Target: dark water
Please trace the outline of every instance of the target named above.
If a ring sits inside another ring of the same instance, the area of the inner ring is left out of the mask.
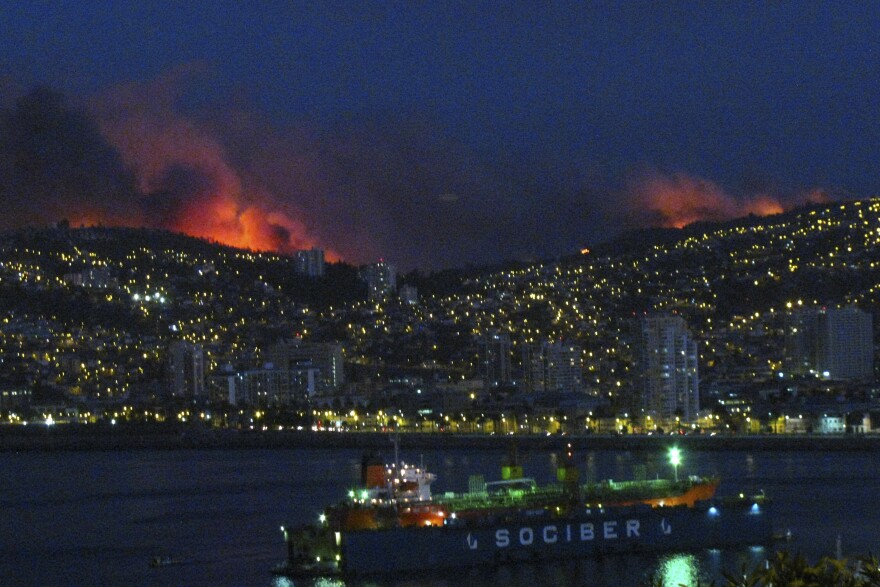
[[[323,505],[339,499],[359,478],[360,451],[276,450],[216,451],[180,451],[0,453],[0,585],[234,585],[283,586],[293,582],[271,576],[270,571],[286,555],[279,526],[311,521]],[[877,456],[869,452],[729,452],[687,453],[679,474],[719,474],[723,479],[719,495],[764,491],[774,499],[776,529],[792,531],[794,539],[784,547],[812,558],[835,554],[838,535],[844,556],[880,552],[880,473]],[[663,576],[668,585],[705,583],[728,572],[759,564],[770,553],[757,549],[617,557],[594,561],[569,561],[428,574],[366,583],[392,585],[496,585],[500,586],[569,585],[624,586],[645,584],[650,577]],[[467,490],[469,474],[482,473],[489,480],[498,477],[501,451],[402,452],[401,458],[424,464],[439,475],[434,491]],[[665,454],[594,451],[577,456],[586,479],[629,479],[640,469],[650,477],[669,474]],[[526,473],[544,482],[554,479],[556,452],[520,453]],[[160,553],[171,553],[180,563],[161,568],[149,568],[149,558]],[[306,585],[343,585],[337,581],[309,581]]]

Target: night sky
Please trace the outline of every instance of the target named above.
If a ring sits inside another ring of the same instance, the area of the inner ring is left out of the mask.
[[[382,257],[404,269],[431,269],[569,254],[628,229],[777,212],[807,202],[872,197],[879,185],[880,2],[571,3],[323,2],[116,2],[6,2],[0,11],[0,204],[0,229],[69,219],[71,223],[165,227],[239,246],[282,251],[319,246],[332,258],[360,264]]]

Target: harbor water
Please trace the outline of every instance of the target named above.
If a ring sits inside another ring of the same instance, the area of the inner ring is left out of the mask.
[[[338,500],[359,482],[362,451],[343,449],[254,449],[246,450],[177,450],[77,451],[0,453],[0,576],[4,585],[379,585],[438,586],[468,584],[516,586],[553,585],[639,586],[661,577],[666,585],[705,583],[758,565],[776,549],[786,549],[813,559],[828,555],[854,556],[880,552],[880,469],[873,451],[715,451],[684,453],[678,474],[718,475],[723,479],[717,495],[765,493],[773,499],[774,525],[779,533],[791,531],[792,540],[769,547],[609,557],[598,560],[572,560],[426,573],[361,581],[319,580],[295,581],[271,575],[271,569],[286,557],[281,526],[315,521],[322,506]],[[467,490],[471,474],[481,474],[488,481],[499,477],[503,450],[401,451],[402,459],[424,465],[438,475],[434,492]],[[574,455],[584,480],[648,478],[672,475],[666,455],[644,451],[583,451]],[[538,450],[518,453],[526,474],[541,482],[553,482],[560,452]],[[170,556],[170,564],[151,568],[152,557]],[[390,462],[394,451],[390,447],[384,454]]]

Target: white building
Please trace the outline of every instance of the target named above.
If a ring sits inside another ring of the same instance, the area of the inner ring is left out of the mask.
[[[834,379],[848,379],[869,380],[873,379],[873,328],[871,315],[854,307],[838,309],[824,309],[819,312],[817,325],[818,331],[816,368],[823,377]]]
[[[511,383],[512,379],[511,344],[509,334],[505,332],[491,332],[482,336],[479,340],[480,373],[485,389],[489,389]]]
[[[402,285],[399,290],[399,297],[401,301],[409,305],[416,305],[419,303],[418,292],[417,288],[412,285]]]
[[[683,318],[679,316],[659,315],[643,317],[640,321],[641,333],[639,344],[639,372],[641,381],[642,405],[646,414],[668,422],[678,418],[685,423],[695,422],[699,414],[699,392],[697,344],[693,339]]]
[[[818,433],[823,434],[842,434],[846,432],[846,422],[843,416],[825,414],[818,418]]]
[[[168,384],[172,395],[189,399],[195,399],[203,397],[205,393],[205,354],[201,345],[182,340],[176,340],[169,345],[167,358],[166,369]]]
[[[294,256],[295,266],[295,272],[306,275],[312,277],[323,277],[325,270],[325,266],[324,251],[321,249],[313,248],[309,250],[301,250],[296,252]]]
[[[854,307],[841,308],[820,308],[799,310],[788,316],[785,342],[786,348],[785,362],[787,371],[795,375],[811,374],[828,379],[869,381],[873,379],[873,319],[871,314]]]
[[[582,350],[581,346],[561,341],[546,341],[540,344],[523,345],[523,367],[526,389],[532,392],[558,392],[567,393],[583,391],[583,363]]]
[[[266,357],[274,368],[284,373],[284,380],[282,384],[288,386],[292,391],[282,393],[309,395],[317,393],[331,393],[336,391],[345,383],[342,348],[339,344],[310,342],[299,339],[287,339],[279,341],[268,349]]]
[[[375,300],[384,298],[387,294],[396,290],[396,267],[381,260],[379,262],[363,266],[359,272],[360,277],[367,285],[369,292],[370,298]]]

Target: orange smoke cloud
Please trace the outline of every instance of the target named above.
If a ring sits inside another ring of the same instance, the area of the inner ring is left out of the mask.
[[[759,216],[767,216],[784,212],[783,206],[776,199],[766,196],[759,196],[742,204],[742,213],[749,214],[753,214]]]
[[[99,212],[86,211],[84,210],[79,209],[75,210],[71,210],[69,214],[65,215],[71,226],[75,227],[84,226],[96,226],[103,223],[112,224],[116,224],[110,219],[106,218],[106,214]]]
[[[666,175],[650,173],[631,185],[631,192],[635,199],[635,205],[645,211],[654,224],[666,227],[680,228],[698,221],[719,221],[737,218],[751,214],[762,216],[777,214],[799,204],[822,201],[825,196],[823,192],[815,190],[796,198],[797,202],[789,201],[787,207],[776,197],[763,194],[742,198],[737,198],[727,193],[718,185],[710,181],[681,174]]]
[[[260,189],[255,179],[231,164],[218,133],[208,126],[180,115],[174,110],[179,89],[193,73],[189,70],[178,70],[147,84],[135,83],[116,88],[95,106],[103,135],[120,153],[126,165],[135,172],[139,189],[144,199],[140,217],[128,221],[155,225],[240,248],[283,252],[319,246],[306,227],[297,217],[301,212],[290,203]],[[326,257],[331,260],[339,259],[333,251],[326,251]]]
[[[804,194],[802,198],[803,203],[814,204],[819,204],[831,202],[833,199],[825,189],[821,188],[815,188]]]
[[[242,207],[226,194],[219,193],[193,200],[179,210],[179,214],[170,228],[194,236],[204,238],[235,247],[256,250],[286,251],[311,247],[315,244],[297,236],[306,232],[305,228],[299,223],[280,213],[268,212],[257,206]]]

